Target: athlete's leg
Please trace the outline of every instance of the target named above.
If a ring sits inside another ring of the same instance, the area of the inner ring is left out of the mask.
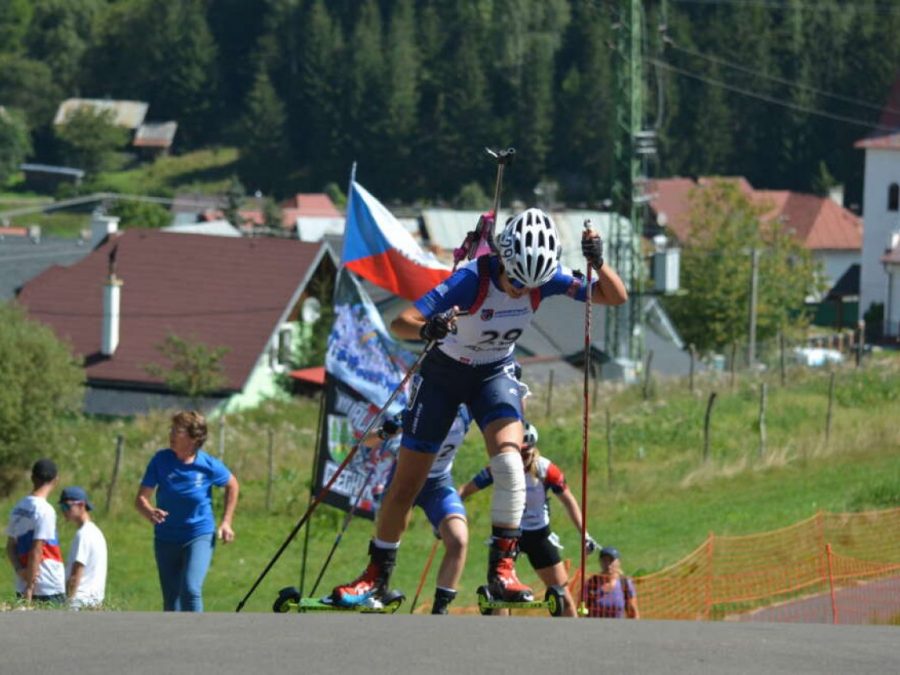
[[[396,560],[400,539],[408,524],[410,510],[417,494],[425,483],[435,454],[413,451],[401,446],[394,475],[383,499],[376,526],[376,537],[369,546],[370,561],[363,573],[348,584],[336,586],[330,595],[336,603],[343,605],[359,605],[367,602],[372,598],[380,598],[387,589]]]
[[[525,484],[524,469],[519,451],[523,437],[523,427],[520,419],[500,418],[492,421],[483,429],[494,483],[492,502],[492,541],[489,554],[488,581],[491,593],[501,599],[512,601],[528,601],[534,598],[530,588],[518,580],[514,566],[517,555],[522,513],[525,505]]]
[[[577,617],[575,604],[567,586],[567,575],[563,563],[559,562],[551,566],[535,570],[542,582],[548,587],[555,585],[565,589],[565,608],[562,616]]]
[[[468,529],[465,517],[455,514],[447,517],[441,522],[439,530],[445,551],[436,579],[436,585],[440,588],[451,590],[457,589],[460,578],[464,568],[468,544]]]
[[[395,473],[383,497],[377,520],[376,537],[382,542],[398,543],[407,527],[411,510],[417,496],[423,487],[435,458],[434,454],[415,451],[401,446],[398,455]]]

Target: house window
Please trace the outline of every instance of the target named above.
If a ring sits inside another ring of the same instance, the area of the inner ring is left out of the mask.
[[[893,183],[889,186],[888,195],[888,210],[890,211],[897,212],[900,207],[900,185]]]
[[[286,366],[290,365],[292,350],[293,332],[290,327],[284,327],[279,331],[278,338],[278,354],[277,358],[279,363]]]
[[[270,345],[268,352],[269,366],[274,372],[282,372],[291,366],[291,361],[293,348],[294,334],[293,330],[290,325],[283,325],[279,330],[274,340]]]

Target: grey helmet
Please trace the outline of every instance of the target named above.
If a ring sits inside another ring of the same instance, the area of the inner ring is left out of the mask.
[[[528,288],[538,288],[552,278],[558,268],[561,251],[560,242],[557,228],[550,215],[538,208],[530,208],[509,220],[497,240],[497,247],[508,276]]]

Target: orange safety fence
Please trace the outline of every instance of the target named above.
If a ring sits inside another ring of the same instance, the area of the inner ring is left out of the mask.
[[[651,619],[767,621],[809,622],[813,623],[900,624],[900,512],[900,508],[880,511],[835,514],[823,512],[783,529],[744,536],[720,536],[711,533],[701,545],[679,562],[656,573],[633,578],[641,617]],[[571,594],[577,599],[580,588],[580,569],[570,579]]]

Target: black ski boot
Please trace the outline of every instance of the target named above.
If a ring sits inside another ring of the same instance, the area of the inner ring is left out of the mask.
[[[443,588],[437,588],[435,592],[434,600],[431,613],[434,615],[445,615],[449,613],[449,605],[457,597],[457,591]]]

